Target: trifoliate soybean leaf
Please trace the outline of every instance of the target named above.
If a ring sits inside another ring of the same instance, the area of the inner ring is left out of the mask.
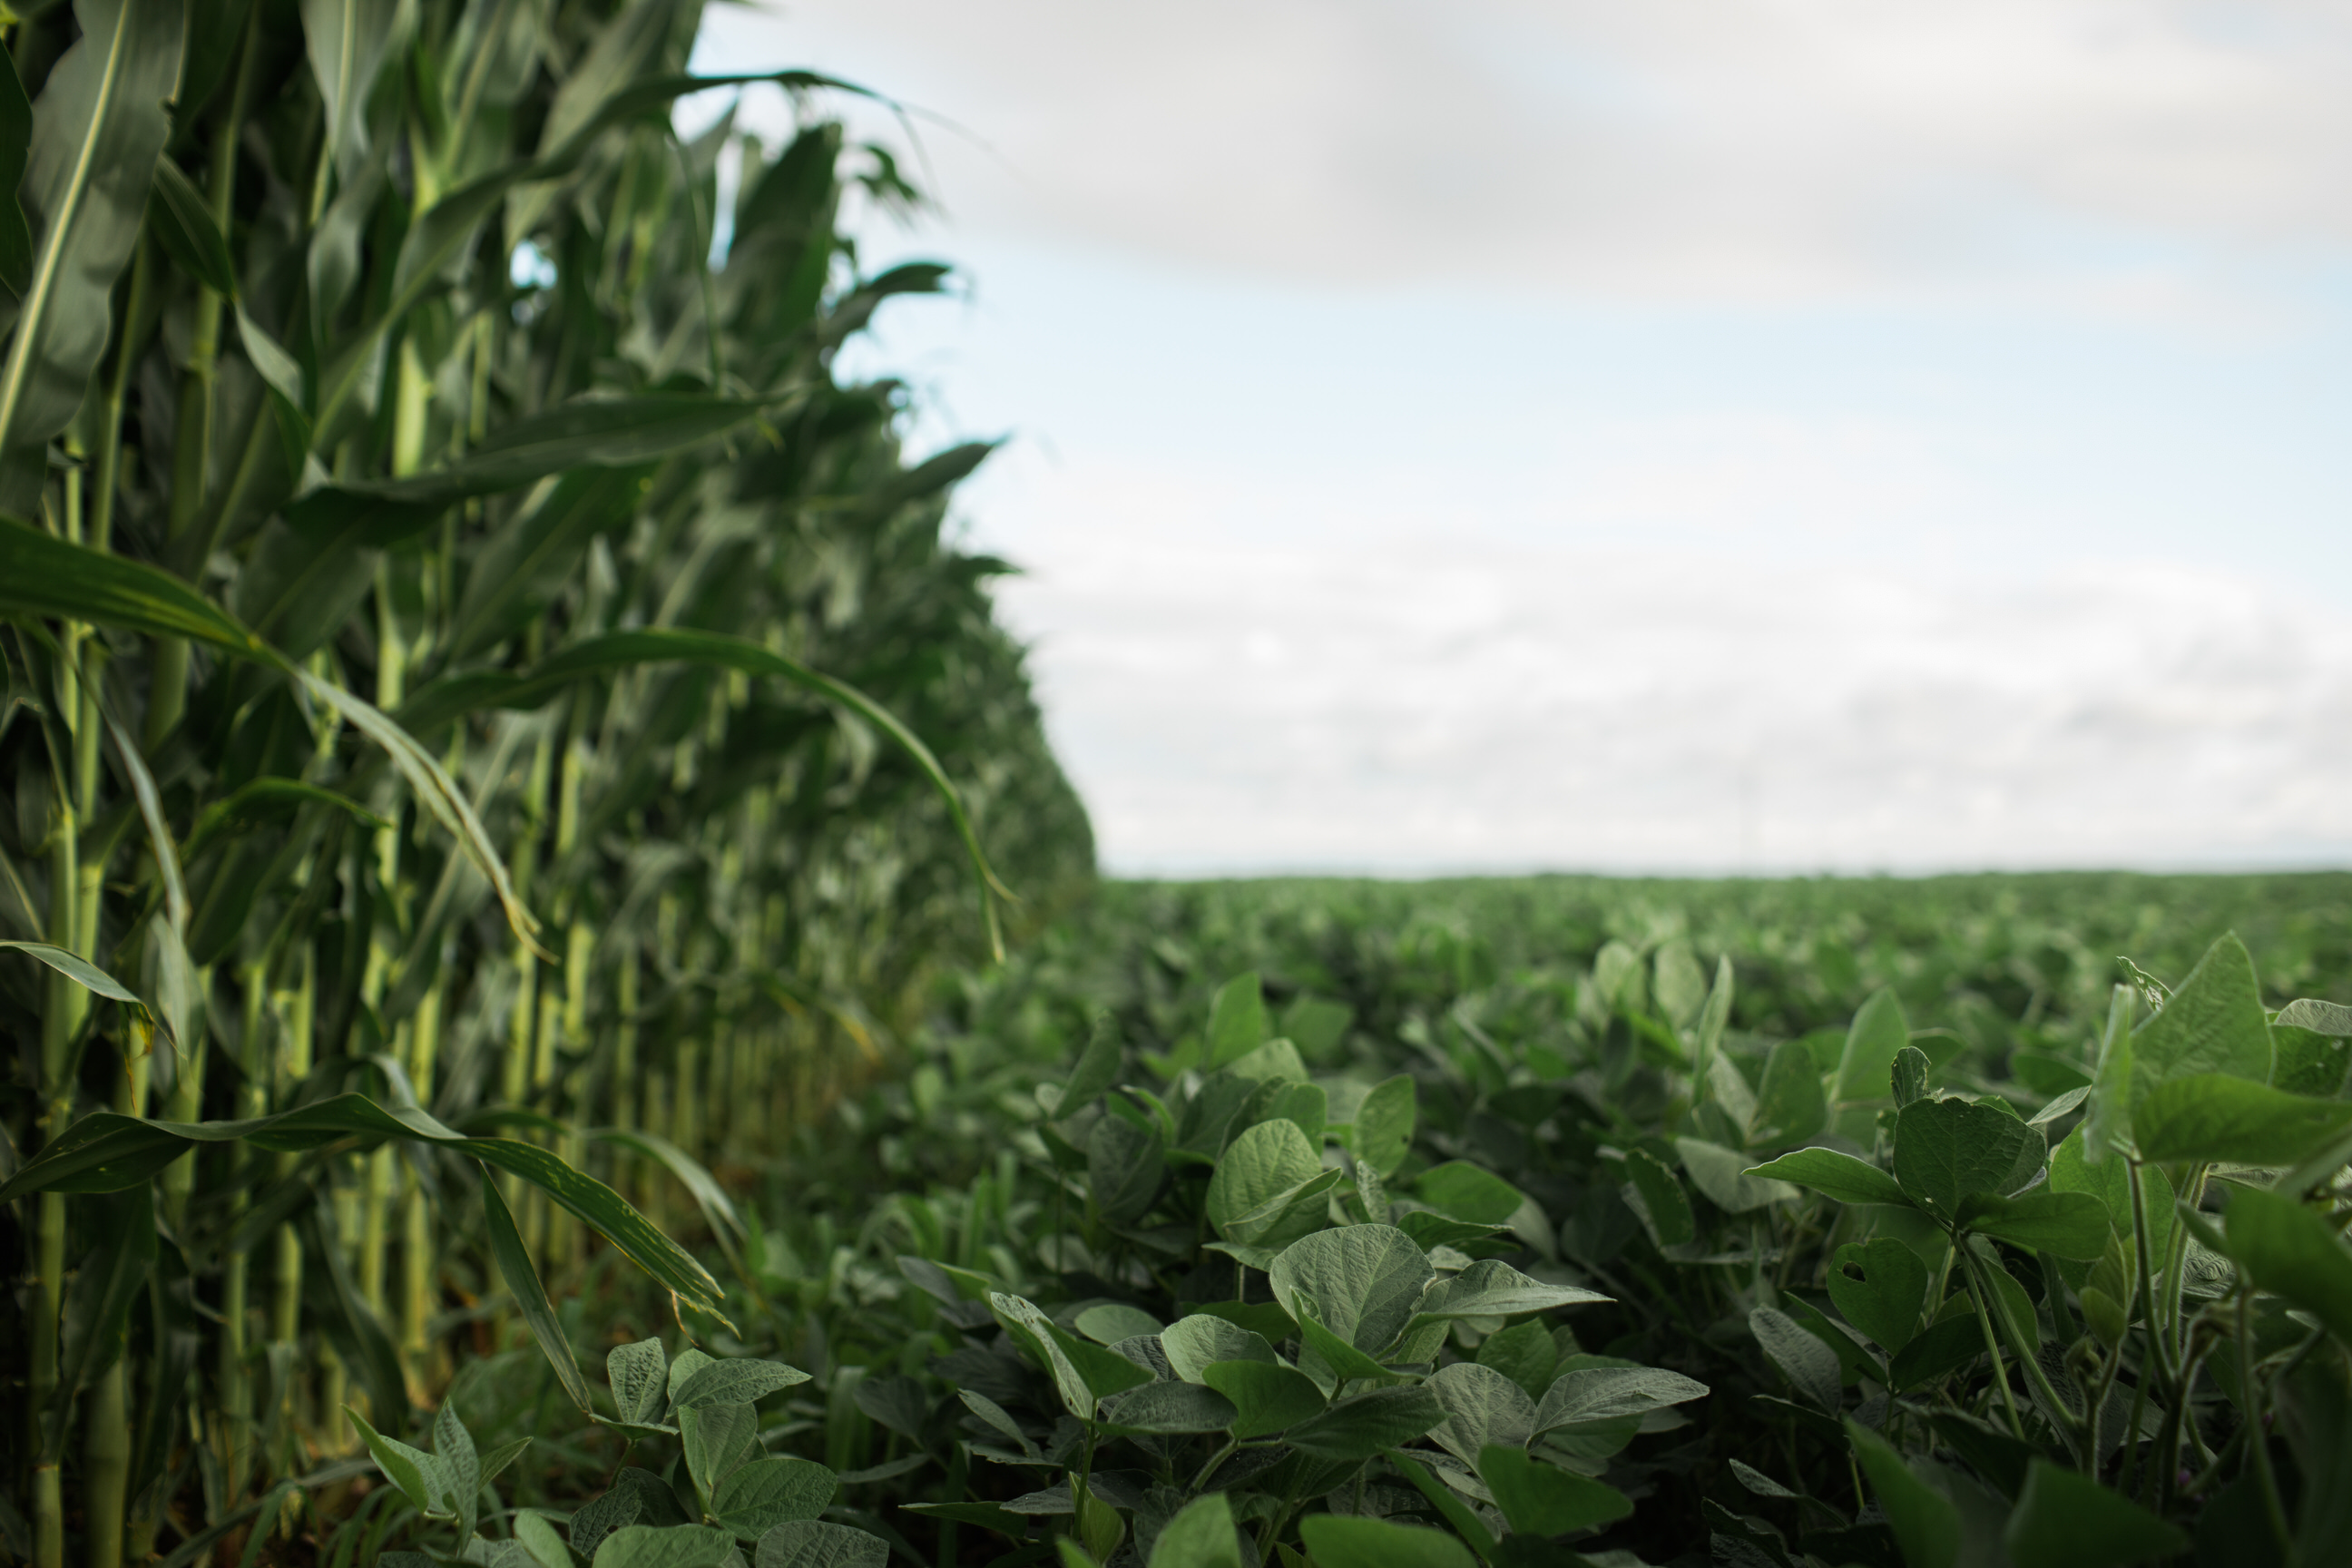
[[[733,1470],[719,1486],[710,1512],[719,1524],[744,1542],[756,1542],[778,1523],[815,1519],[832,1500],[839,1485],[834,1471],[820,1464],[791,1455],[754,1459]]]
[[[1237,1081],[1253,1085],[1253,1096],[1274,1086],[1304,1082],[1307,1077],[1305,1066],[1295,1047],[1289,1041],[1275,1038],[1229,1062],[1222,1070]],[[1274,1095],[1268,1091],[1260,1106],[1271,1105]]]
[[[1692,1182],[1709,1200],[1728,1214],[1746,1213],[1777,1202],[1795,1202],[1801,1194],[1795,1186],[1776,1179],[1746,1173],[1748,1157],[1731,1149],[1696,1138],[1679,1137],[1673,1141]]]
[[[2319,1214],[2284,1196],[2251,1187],[2233,1193],[2224,1219],[2229,1253],[2257,1288],[2276,1295],[2318,1318],[2342,1342],[2352,1343],[2352,1250]]]
[[[1096,1401],[1105,1394],[1118,1392],[1150,1378],[1150,1373],[1110,1351],[1076,1339],[1055,1326],[1040,1309],[1022,1297],[992,1292],[988,1300],[998,1323],[1043,1366],[1052,1378],[1066,1409],[1082,1421],[1094,1418]],[[1071,1352],[1071,1347],[1079,1346],[1096,1363],[1084,1372]],[[1087,1373],[1097,1373],[1108,1386],[1097,1387]]]
[[[1981,1263],[1980,1277],[1991,1286],[1998,1308],[2005,1313],[2009,1325],[2025,1343],[2030,1351],[2038,1351],[2041,1343],[2039,1326],[2033,1304],[2023,1286],[2002,1264],[1996,1249],[1981,1237],[1967,1237],[1964,1242]],[[2000,1319],[1994,1321],[1998,1331]]]
[[[1320,1156],[1300,1128],[1288,1120],[1273,1120],[1249,1127],[1235,1136],[1218,1158],[1205,1199],[1207,1217],[1230,1239],[1253,1240],[1252,1237],[1234,1237],[1227,1230],[1235,1217],[1256,1209],[1272,1198],[1295,1191],[1324,1172]]]
[[[2352,1127],[2352,1101],[2307,1098],[2224,1074],[2191,1074],[2169,1078],[2149,1089],[2133,1110],[2134,1134],[2142,1158],[2154,1162],[2210,1161],[2277,1167],[2292,1166]]]
[[[1422,1384],[1444,1405],[1447,1417],[1429,1434],[1440,1445],[1473,1466],[1489,1444],[1522,1447],[1534,1435],[1537,1406],[1527,1394],[1504,1373],[1472,1363],[1457,1363],[1439,1368]]]
[[[1325,1167],[1307,1179],[1268,1196],[1252,1207],[1231,1215],[1221,1225],[1234,1256],[1246,1258],[1254,1267],[1263,1270],[1276,1255],[1291,1243],[1328,1225],[1328,1194],[1345,1180],[1341,1170]],[[1360,1180],[1369,1174],[1367,1166],[1357,1166]]]
[[[752,1568],[887,1568],[889,1550],[887,1542],[869,1532],[836,1523],[813,1520],[781,1522],[760,1538],[753,1555]]]
[[[1321,1390],[1305,1373],[1264,1359],[1217,1361],[1202,1369],[1202,1381],[1231,1401],[1238,1414],[1232,1425],[1232,1435],[1238,1440],[1272,1435],[1321,1413],[1327,1403]]]
[[[1550,1328],[1539,1321],[1528,1320],[1486,1336],[1479,1344],[1475,1358],[1479,1364],[1494,1368],[1512,1379],[1533,1399],[1541,1399],[1552,1383],[1559,1362],[1559,1352]]]
[[[2273,1054],[2267,1017],[2251,956],[2233,932],[2216,940],[2158,1015],[2132,1032],[2131,1099],[2136,1127],[2138,1103],[2161,1082],[2191,1075],[2221,1074],[2267,1085],[2272,1076]]]
[[[1086,1142],[1090,1201],[1105,1223],[1114,1226],[1130,1226],[1150,1209],[1166,1180],[1166,1160],[1162,1140],[1156,1127],[1142,1127],[1116,1116],[1105,1116],[1096,1123]]]
[[[1909,1247],[1897,1239],[1881,1237],[1862,1244],[1848,1244],[1839,1247],[1827,1278],[1829,1293],[1842,1314],[1891,1355],[1900,1352],[1916,1333],[1929,1287],[1927,1267]]]
[[[1100,1418],[1107,1427],[1128,1433],[1163,1434],[1189,1434],[1223,1431],[1234,1425],[1240,1413],[1234,1404],[1212,1386],[1183,1381],[1154,1381],[1105,1401]]]
[[[1852,1021],[1835,1079],[1834,1099],[1843,1102],[1875,1100],[1888,1093],[1893,1065],[1899,1052],[1909,1044],[1909,1027],[1899,1003],[1891,991],[1883,989],[1867,998]]]
[[[1879,1436],[1848,1417],[1844,1424],[1851,1447],[1902,1550],[1907,1568],[1955,1568],[1960,1542],[1960,1517],[1953,1502],[1906,1463],[1902,1455]]]
[[[1091,1026],[1088,1042],[1063,1090],[1055,1110],[1056,1120],[1069,1118],[1090,1107],[1116,1080],[1124,1058],[1115,1020],[1108,1011],[1097,1012]]]
[[[1197,1313],[1185,1316],[1160,1331],[1160,1347],[1177,1378],[1194,1383],[1204,1382],[1203,1373],[1208,1366],[1222,1362],[1248,1361],[1275,1365],[1279,1359],[1271,1344],[1265,1337],[1213,1315]]]
[[[1245,1561],[1226,1494],[1213,1491],[1188,1503],[1167,1522],[1153,1543],[1147,1568],[1244,1568]]]
[[[1392,1387],[1375,1390],[1332,1405],[1326,1411],[1287,1429],[1286,1441],[1302,1453],[1334,1460],[1360,1460],[1423,1436],[1446,1418],[1446,1410],[1434,1394],[1421,1387]]]
[[[1497,1175],[1466,1161],[1450,1161],[1426,1171],[1413,1185],[1420,1198],[1440,1212],[1475,1223],[1501,1225],[1508,1222],[1526,1200],[1525,1194]]]
[[[1395,1223],[1412,1240],[1428,1252],[1443,1246],[1458,1247],[1496,1236],[1503,1227],[1460,1220],[1426,1209],[1411,1209],[1397,1216]]]
[[[1800,1142],[1820,1131],[1828,1120],[1829,1106],[1822,1078],[1807,1047],[1798,1040],[1779,1042],[1769,1056],[1757,1095],[1748,1141],[1752,1145],[1768,1148]]]
[[[1414,1314],[1417,1320],[1509,1317],[1572,1305],[1604,1302],[1612,1298],[1579,1287],[1547,1283],[1526,1275],[1497,1259],[1484,1259],[1473,1263],[1453,1277],[1434,1279],[1427,1287]]]
[[[1892,1173],[1905,1194],[1948,1225],[1957,1218],[1962,1199],[1976,1192],[2007,1193],[2021,1163],[2037,1157],[2043,1145],[2041,1133],[2013,1116],[1990,1106],[1957,1100],[1928,1100],[1915,1102],[1899,1112]]]
[[[1380,1362],[1321,1323],[1318,1307],[1311,1292],[1297,1292],[1293,1302],[1303,1348],[1299,1367],[1328,1393],[1335,1391],[1340,1382],[1356,1379],[1385,1379],[1389,1373]]]
[[[1370,1165],[1384,1181],[1401,1167],[1414,1132],[1416,1118],[1416,1086],[1410,1075],[1397,1075],[1373,1087],[1355,1111],[1349,1144],[1358,1159]]]
[[[689,1346],[681,1351],[671,1362],[667,1373],[667,1388],[673,1404],[688,1381],[703,1369],[714,1363],[718,1359],[697,1348]]]
[[[1265,1120],[1282,1119],[1298,1126],[1313,1148],[1321,1149],[1328,1120],[1328,1093],[1321,1085],[1293,1082],[1282,1084],[1266,1102]]]
[[[592,1568],[718,1568],[735,1549],[734,1538],[728,1531],[692,1524],[665,1527],[634,1524],[611,1531],[596,1549]]]
[[[1434,1270],[1423,1250],[1400,1230],[1383,1225],[1360,1225],[1322,1231],[1296,1241],[1276,1258],[1267,1274],[1276,1297],[1296,1321],[1299,1315],[1294,1300],[1302,1292],[1311,1295],[1319,1309],[1321,1325],[1358,1350],[1375,1354],[1393,1342],[1404,1328]]]
[[[1633,1149],[1626,1154],[1625,1164],[1630,1184],[1640,1197],[1659,1246],[1686,1245],[1696,1237],[1696,1217],[1689,1198],[1673,1170],[1645,1149]]]
[[[1546,1538],[1599,1527],[1632,1514],[1633,1502],[1614,1488],[1531,1457],[1522,1447],[1496,1445],[1486,1448],[1475,1458],[1476,1469],[1517,1536]]]
[[[743,1358],[717,1361],[696,1371],[677,1388],[673,1403],[681,1410],[721,1404],[751,1404],[774,1392],[809,1381],[811,1374],[778,1362]]]
[[[656,1337],[614,1348],[607,1355],[607,1372],[617,1418],[621,1422],[648,1426],[660,1424],[667,1399],[667,1358],[660,1339]]]
[[[1431,1528],[1396,1523],[1381,1519],[1326,1513],[1308,1516],[1300,1522],[1300,1531],[1316,1568],[1475,1568],[1476,1561],[1470,1550],[1454,1536]]]
[[[2081,1192],[2037,1191],[2009,1198],[1988,1193],[1973,1193],[1962,1200],[1958,1218],[1965,1228],[2031,1251],[2040,1251],[2078,1261],[2095,1261],[2105,1250],[2111,1227],[2105,1206],[2099,1198]]]
[[[713,1499],[718,1489],[759,1451],[757,1413],[749,1404],[723,1404],[682,1409],[677,1413],[681,1444],[690,1476],[706,1504]]]
[[[2085,1084],[2058,1095],[2028,1120],[2029,1126],[2045,1127],[2081,1107],[2089,1098],[2093,1086]]]
[[[2087,1128],[2078,1127],[2052,1152],[2047,1186],[2054,1193],[2084,1193],[2100,1199],[2116,1235],[2129,1240],[2136,1237],[2127,1161],[2115,1156],[2095,1164],[2086,1158]],[[2174,1194],[2169,1180],[2158,1166],[2141,1166],[2140,1174],[2152,1249],[2158,1258],[2168,1257],[2174,1216]]]
[[[2189,1541],[2180,1531],[2089,1477],[2035,1458],[2030,1465],[2023,1489],[2002,1536],[2015,1568],[2127,1568],[2186,1551]]]
[[[1636,1416],[1708,1395],[1709,1386],[1665,1369],[1639,1366],[1586,1366],[1562,1372],[1553,1382],[1538,1405],[1533,1433],[1538,1436],[1570,1426]]]
[[[1743,1173],[1751,1178],[1777,1180],[1809,1188],[1843,1204],[1885,1204],[1909,1207],[1911,1202],[1895,1180],[1875,1165],[1847,1153],[1827,1148],[1814,1147],[1792,1152],[1767,1163],[1750,1168]]]
[[[1799,1394],[1826,1413],[1835,1415],[1841,1406],[1842,1374],[1837,1356],[1830,1347],[1782,1312],[1770,1307],[1757,1307],[1748,1313],[1748,1324],[1759,1346]]]
[[[454,1405],[446,1400],[436,1413],[434,1426],[435,1455],[460,1540],[470,1539],[474,1533],[482,1480],[480,1459],[473,1439],[458,1416]],[[567,1558],[557,1562],[554,1568],[572,1568]]]
[[[1259,975],[1253,971],[1232,978],[1218,989],[1213,1000],[1207,1037],[1207,1066],[1211,1070],[1223,1068],[1260,1046],[1269,1036]]]

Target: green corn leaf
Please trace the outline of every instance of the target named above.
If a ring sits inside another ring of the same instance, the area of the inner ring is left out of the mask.
[[[323,805],[342,813],[361,826],[374,830],[393,826],[394,823],[345,795],[295,778],[266,777],[250,781],[202,809],[180,851],[182,861],[194,861],[223,837],[291,816],[303,805]]]
[[[104,723],[132,787],[163,893],[164,922],[152,928],[157,957],[157,1007],[173,1048],[195,1037],[192,1029],[197,986],[186,943],[191,911],[176,842],[164,816],[159,789],[136,744],[110,713]]]
[[[12,58],[0,60],[0,283],[21,300],[29,288],[32,264],[32,240],[25,212],[17,195],[24,177],[33,128],[33,111]]]
[[[225,298],[238,293],[235,270],[226,242],[214,218],[205,198],[170,158],[158,158],[154,163],[153,186],[148,215],[149,226],[174,261],[190,275]]]
[[[395,0],[301,0],[302,24],[310,68],[325,109],[324,140],[337,175],[348,182],[368,150],[367,100],[394,42],[400,9]]]
[[[46,447],[77,415],[110,335],[111,292],[130,259],[147,210],[152,170],[171,128],[165,106],[177,87],[184,27],[182,0],[80,0],[74,10],[81,36],[53,66],[33,110],[29,152],[20,192],[34,238],[31,261],[5,362],[0,364],[0,510],[22,516],[34,510],[46,473]]]
[[[123,1356],[125,1334],[132,1310],[146,1292],[159,1256],[152,1194],[140,1191],[96,1199],[85,1206],[90,1246],[66,1300],[62,1326],[62,1351],[54,1401],[42,1424],[44,1462],[56,1463],[61,1457],[74,1398]]]
[[[500,1272],[525,1321],[554,1370],[567,1395],[584,1413],[593,1412],[591,1392],[505,1201],[486,1167],[480,1173],[479,1187],[493,1252]]]
[[[75,544],[9,515],[0,515],[0,612],[83,620],[157,637],[177,637],[204,643],[239,658],[284,670],[287,663],[253,634],[177,577],[145,564]]]
[[[146,1004],[135,994],[92,963],[65,949],[48,943],[0,939],[0,950],[18,951],[63,974],[96,994],[144,1009]]]

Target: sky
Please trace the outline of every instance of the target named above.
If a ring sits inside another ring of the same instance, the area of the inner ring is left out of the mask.
[[[966,542],[1017,563],[998,601],[1030,655],[1050,734],[1117,875],[1576,870],[1758,874],[2072,866],[2255,867],[2352,863],[2352,10],[2339,5],[2081,0],[1202,1],[1175,8],[1032,0],[814,0],[709,11],[696,66],[733,72],[808,65],[904,104],[747,94],[738,122],[773,139],[820,110],[896,153],[939,202],[920,221],[859,218],[860,265],[935,257],[960,268],[953,299],[893,303],[843,371],[904,377],[919,396],[914,445],[1003,438],[956,506]]]

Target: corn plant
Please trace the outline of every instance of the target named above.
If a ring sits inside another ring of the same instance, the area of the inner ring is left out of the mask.
[[[540,1275],[583,1268],[598,1236],[687,1303],[720,1311],[719,1285],[661,1224],[727,1215],[708,1164],[795,1123],[877,1064],[892,1027],[944,958],[995,945],[1001,894],[980,833],[1001,822],[1008,863],[1047,900],[1087,874],[1085,820],[1044,749],[1015,648],[989,620],[984,562],[940,543],[946,496],[987,448],[904,458],[897,387],[836,384],[833,355],[890,298],[940,288],[937,266],[865,276],[838,222],[845,191],[901,211],[920,201],[890,162],[815,115],[780,150],[718,128],[682,141],[667,115],[681,96],[754,80],[682,74],[699,9],[689,1],[81,0],[11,19],[0,121],[0,276],[10,292],[0,378],[0,613],[8,620],[0,761],[16,807],[0,840],[5,1028],[21,1045],[9,1096],[26,1417],[8,1433],[29,1559],[61,1563],[70,1515],[92,1564],[144,1557],[184,1497],[213,1525],[347,1446],[346,1399],[394,1437],[451,1371],[452,1336],[486,1296],[537,1333],[581,1407],[589,1401]],[[840,84],[791,71],[758,79],[813,100]]]

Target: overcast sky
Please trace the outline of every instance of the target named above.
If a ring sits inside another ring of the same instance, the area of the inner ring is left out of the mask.
[[[1979,866],[2345,864],[2352,852],[2352,9],[2338,4],[2122,5],[2058,0],[1643,0],[1642,5],[1273,0],[1152,7],[1056,0],[823,0],[709,13],[699,68],[817,67],[912,104],[938,217],[863,226],[867,268],[921,254],[961,265],[962,298],[893,305],[854,368],[906,375],[924,399],[918,442],[1010,436],[961,503],[971,539],[1025,569],[1000,595],[1032,655],[1056,747],[1091,807],[1108,870],[1920,869]],[[885,111],[852,108],[856,132],[905,152],[908,133]],[[780,136],[792,109],[753,94],[742,121]]]

